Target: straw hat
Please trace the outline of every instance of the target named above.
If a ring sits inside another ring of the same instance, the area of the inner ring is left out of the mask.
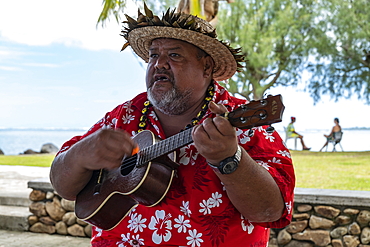
[[[176,13],[168,9],[161,19],[155,15],[144,5],[146,16],[139,11],[137,21],[127,15],[126,16],[127,21],[122,22],[127,26],[122,30],[121,34],[127,41],[122,48],[123,51],[129,44],[136,54],[146,62],[149,60],[149,48],[153,40],[159,38],[172,38],[188,42],[202,49],[213,58],[215,65],[213,72],[213,78],[218,81],[229,79],[232,76],[243,67],[240,63],[244,61],[244,56],[240,54],[241,49],[234,49],[224,42],[217,39],[215,29],[209,23],[202,19],[195,16],[183,13]]]

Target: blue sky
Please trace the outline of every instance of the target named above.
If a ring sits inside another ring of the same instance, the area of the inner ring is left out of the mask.
[[[39,127],[61,127],[74,128],[89,127],[117,105],[133,97],[138,93],[145,90],[145,65],[132,52],[130,48],[123,52],[119,51],[125,40],[120,35],[121,26],[112,17],[104,29],[96,26],[97,19],[102,8],[102,0],[70,0],[60,1],[34,0],[0,1],[0,128]],[[282,124],[277,124],[278,128],[289,123],[290,116],[297,116],[296,129],[330,129],[333,124],[333,118],[338,116],[343,127],[370,127],[370,106],[354,97],[349,100],[342,100],[335,102],[327,96],[315,105],[313,100],[308,94],[297,88],[274,88],[268,92],[274,94],[282,94],[286,108]],[[128,14],[136,15],[136,7]]]

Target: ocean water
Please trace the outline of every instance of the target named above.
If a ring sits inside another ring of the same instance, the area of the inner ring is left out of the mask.
[[[82,135],[88,130],[82,129],[0,129],[0,148],[4,153],[6,155],[16,155],[22,153],[28,149],[31,149],[38,152],[41,150],[42,145],[47,143],[51,143],[60,148],[62,144],[73,137],[77,135]]]
[[[51,143],[60,148],[64,142],[77,135],[81,135],[85,133],[87,129],[0,129],[0,149],[7,155],[16,155],[24,152],[25,150],[30,149],[39,152],[43,144]],[[344,134],[341,143],[341,145],[344,151],[370,151],[370,130],[343,130]],[[319,151],[325,142],[326,140],[323,134],[328,134],[328,130],[307,130],[298,132],[304,136],[304,141],[308,147],[311,147],[311,151]],[[286,143],[289,149],[294,149],[294,139],[289,139]],[[285,134],[283,130],[277,130],[283,139],[285,139]],[[297,149],[300,150],[302,149],[299,139],[297,142]],[[329,143],[328,151],[332,151],[333,146]],[[336,146],[337,151],[342,151],[339,145]]]
[[[343,149],[343,151],[370,151],[370,130],[366,130],[352,129],[350,130],[344,129],[342,139],[340,143],[342,145],[336,144],[336,151],[342,151],[341,146]],[[300,131],[296,130],[299,134],[303,135],[303,139],[307,147],[311,147],[311,151],[318,151],[322,148],[326,141],[324,134],[329,134],[331,130],[312,130]],[[295,149],[294,139],[289,139],[286,143],[289,149]],[[302,146],[299,139],[297,139],[297,150],[302,150]],[[333,144],[328,144],[327,152],[333,150]],[[285,139],[285,135],[284,131],[278,131],[284,141]],[[325,151],[326,147],[322,150]]]

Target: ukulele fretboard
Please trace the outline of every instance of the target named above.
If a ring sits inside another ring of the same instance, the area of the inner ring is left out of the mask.
[[[192,138],[191,137],[192,128],[189,128],[179,133],[161,141],[156,143],[153,145],[140,150],[138,154],[139,156],[138,164],[144,164],[157,158],[167,154],[171,152],[192,142],[193,142]]]

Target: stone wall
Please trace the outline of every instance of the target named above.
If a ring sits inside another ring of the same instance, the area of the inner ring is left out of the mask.
[[[297,188],[295,191],[295,203],[292,223],[283,229],[271,229],[271,235],[269,247],[315,247],[319,246],[328,247],[370,247],[370,192],[362,191],[326,190]],[[41,233],[68,235],[83,237],[91,237],[91,226],[75,217],[74,212],[74,202],[63,199],[55,193],[50,183],[47,179],[41,179],[28,182],[28,187],[33,189],[30,195],[31,204],[30,211],[33,214],[29,218],[30,231]]]
[[[41,179],[28,182],[28,187],[32,188],[29,198],[31,202],[29,209],[32,214],[28,219],[29,226],[29,231],[40,233],[67,235],[82,237],[91,237],[91,226],[85,222],[78,219],[77,218],[74,213],[74,202],[72,201],[65,200],[55,193],[51,185],[47,179]]]
[[[370,247],[370,192],[363,191],[326,190],[308,189],[296,189],[295,194],[295,203],[292,223],[283,229],[272,229],[269,247],[314,247],[318,246],[329,247]]]

